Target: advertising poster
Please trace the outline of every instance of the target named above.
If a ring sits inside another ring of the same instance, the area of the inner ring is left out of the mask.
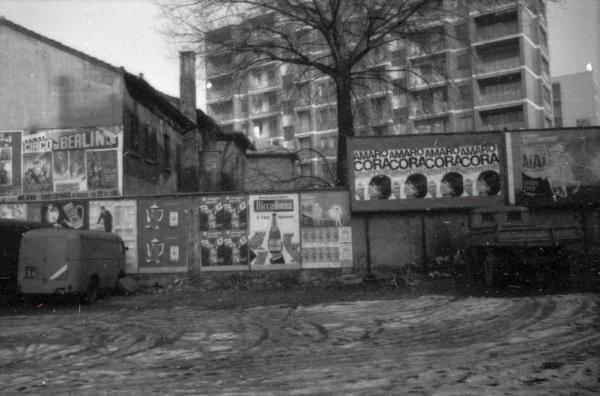
[[[41,208],[41,218],[43,223],[49,224],[59,228],[82,229],[89,229],[88,216],[88,202],[84,201],[55,201],[57,202],[42,203]]]
[[[344,191],[301,193],[300,199],[301,205],[301,231],[302,253],[302,268],[334,268],[352,266],[352,236],[350,218],[350,210],[348,194]]]
[[[23,221],[29,220],[28,215],[27,204],[21,203],[0,203],[0,219],[24,220]]]
[[[199,212],[200,241],[202,270],[244,270],[249,269],[248,264],[249,253],[247,236],[248,224],[248,210],[246,197],[242,195],[238,196],[221,195],[223,196],[199,197]]]
[[[245,230],[241,231],[224,231],[202,232],[200,241],[202,265],[203,270],[217,269],[238,270],[248,269],[248,258],[249,256],[247,234]]]
[[[249,258],[252,269],[280,269],[299,268],[301,261],[301,251],[300,247],[298,194],[268,194],[266,195],[250,195],[248,205],[250,210],[249,225]]]
[[[126,255],[126,273],[138,273],[137,234],[137,210],[136,201],[132,200],[120,200],[108,201],[89,201],[89,229],[116,233],[122,238],[124,243],[127,248]]]
[[[164,273],[187,272],[186,241],[184,204],[182,200],[157,199],[155,200],[138,200],[137,204],[138,244],[138,273]]]
[[[200,197],[199,218],[200,231],[211,231],[222,230],[241,229],[246,230],[248,225],[248,210],[245,196],[215,196],[213,197]]]
[[[117,150],[89,150],[85,153],[86,157],[87,183],[88,191],[113,191],[118,189],[118,170],[117,166],[118,160],[118,155]]]
[[[122,190],[122,126],[114,127],[95,127],[64,130],[47,130],[23,136],[22,141],[22,166],[23,194],[20,199],[35,200],[108,197],[120,195]]]
[[[40,132],[23,137],[22,157],[23,177],[23,194],[53,193],[53,186],[52,145],[52,141],[48,132]]]
[[[530,206],[555,206],[597,204],[600,200],[600,128],[582,129],[509,133],[506,137],[512,160],[509,164],[510,170],[510,201],[519,205]]]
[[[420,209],[436,207],[469,207],[503,203],[505,198],[503,177],[504,159],[501,134],[479,133],[469,134],[444,134],[410,135],[381,138],[357,138],[348,140],[349,175],[352,195],[352,209],[356,211],[370,211]]]
[[[21,147],[22,131],[10,131],[8,132],[0,132],[0,199],[16,199],[21,193]]]

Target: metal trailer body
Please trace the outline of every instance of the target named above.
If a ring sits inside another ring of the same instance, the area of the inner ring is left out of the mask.
[[[121,238],[117,234],[96,231],[48,228],[29,231],[24,234],[21,240],[18,271],[18,286],[21,292],[27,294],[51,294],[84,293],[88,302],[94,302],[100,293],[116,288],[118,279],[123,276],[125,264],[125,247]]]
[[[543,225],[531,225],[529,211],[526,207],[510,206],[496,207],[479,208],[472,211],[469,224],[470,228],[467,253],[467,276],[471,281],[478,267],[483,267],[484,277],[487,286],[492,286],[496,284],[498,276],[499,265],[505,268],[499,272],[505,275],[507,271],[521,273],[524,278],[533,275],[537,277],[542,276],[543,272],[552,274],[557,282],[568,283],[571,276],[571,264],[568,258],[569,254],[580,250],[583,244],[583,230],[577,226],[563,225],[559,226]]]

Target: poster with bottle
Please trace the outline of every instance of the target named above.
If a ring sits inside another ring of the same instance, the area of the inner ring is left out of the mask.
[[[126,254],[126,273],[138,273],[137,228],[137,206],[135,200],[104,200],[100,201],[89,201],[89,229],[115,233],[121,237],[127,249]]]
[[[348,193],[344,191],[332,191],[330,192],[320,192],[302,193],[300,197],[301,207],[301,231],[302,253],[302,268],[335,268],[352,266],[352,240],[350,210]]]
[[[183,201],[174,199],[146,199],[137,201],[138,268],[138,273],[174,273],[187,271],[186,244],[186,234],[185,223],[181,220],[185,218]]]
[[[245,231],[215,231],[211,232],[200,232],[200,243],[202,270],[245,270],[249,269],[248,262],[249,253],[247,236]]]
[[[199,197],[199,223],[200,231],[231,230],[242,229],[246,231],[248,223],[248,210],[245,196],[226,196]]]
[[[298,194],[267,194],[263,195],[249,195],[248,205],[250,209],[249,228],[249,261],[252,269],[282,269],[299,268],[301,263],[299,202]]]

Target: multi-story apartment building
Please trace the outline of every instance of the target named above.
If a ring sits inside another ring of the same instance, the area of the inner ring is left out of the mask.
[[[439,5],[450,12],[440,12],[439,22],[429,24],[427,30],[410,39],[397,40],[385,48],[374,52],[365,67],[389,70],[389,76],[396,84],[373,83],[356,104],[354,111],[354,133],[360,136],[540,128],[551,127],[553,123],[552,87],[550,77],[545,0],[490,0],[456,1],[440,0]],[[276,63],[264,64],[252,70],[246,80],[241,83],[231,78],[232,53],[211,51],[208,47],[206,59],[208,114],[217,120],[222,128],[242,131],[258,143],[293,142],[300,148],[311,148],[319,151],[320,156],[308,149],[302,157],[302,173],[327,178],[335,167],[337,144],[337,116],[334,85],[329,77],[306,73],[299,76],[297,67]],[[230,26],[211,33],[218,35],[236,34]],[[407,69],[415,72],[397,71],[393,69]]]

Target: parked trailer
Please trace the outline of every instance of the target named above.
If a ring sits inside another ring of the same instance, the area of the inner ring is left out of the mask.
[[[95,302],[100,294],[116,288],[118,279],[124,275],[125,261],[125,246],[121,238],[116,234],[98,231],[76,230],[51,228],[28,231],[23,236],[20,248],[18,274],[18,286],[21,292],[27,294],[82,294],[87,302],[91,303]]]
[[[479,208],[471,212],[467,254],[467,276],[472,280],[483,270],[484,279],[487,286],[499,285],[502,279],[510,279],[531,284],[539,282],[551,282],[557,285],[568,283],[571,274],[572,254],[583,247],[583,230],[577,226],[530,225],[528,208],[514,206]]]

